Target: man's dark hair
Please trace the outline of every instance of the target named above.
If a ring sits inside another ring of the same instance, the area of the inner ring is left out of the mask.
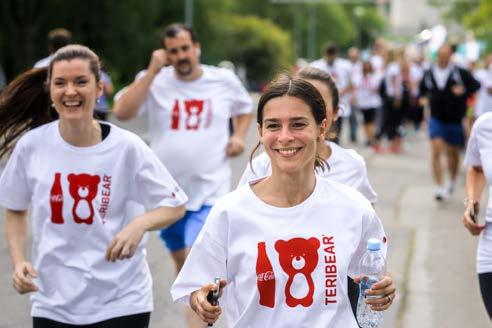
[[[338,52],[338,48],[336,44],[331,42],[331,43],[326,44],[324,48],[324,54],[327,55],[336,55]]]
[[[72,36],[71,32],[63,28],[56,28],[58,29],[51,30],[48,35],[48,46],[51,53],[54,53],[59,49],[63,47],[72,43]]]
[[[165,49],[165,45],[164,42],[165,38],[175,38],[179,32],[183,31],[187,31],[190,34],[191,40],[194,44],[198,42],[197,36],[193,28],[185,24],[181,23],[175,23],[166,27],[162,39],[162,44]]]

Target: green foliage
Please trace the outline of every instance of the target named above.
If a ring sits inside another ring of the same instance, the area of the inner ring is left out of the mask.
[[[249,79],[260,81],[264,81],[270,79],[273,75],[279,71],[288,69],[292,62],[292,53],[290,50],[291,40],[290,35],[268,20],[253,16],[223,15],[220,20],[220,28],[216,31],[222,46],[224,57],[236,63],[244,64],[247,69]]]
[[[214,65],[226,59],[247,65],[249,77],[260,80],[270,78],[277,70],[286,69],[293,63],[294,56],[312,59],[319,56],[319,50],[326,41],[336,41],[342,49],[360,42],[365,47],[385,27],[380,16],[369,6],[365,6],[365,14],[355,20],[352,6],[326,3],[308,4],[275,4],[267,0],[193,0],[193,23],[202,47],[202,62]],[[147,66],[152,50],[159,48],[163,29],[168,24],[184,20],[185,1],[181,0],[93,0],[77,1],[55,0],[0,0],[0,62],[10,79],[22,71],[31,67],[35,61],[48,55],[46,37],[49,30],[59,27],[64,27],[72,31],[75,41],[91,47],[102,57],[106,70],[110,72],[116,86],[131,82],[137,72]]]

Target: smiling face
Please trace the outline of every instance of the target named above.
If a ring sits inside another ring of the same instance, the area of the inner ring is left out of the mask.
[[[324,138],[324,133],[325,121],[319,127],[314,118],[311,109],[305,102],[298,98],[289,96],[281,96],[269,100],[265,105],[264,109],[262,127],[258,126],[261,142],[271,160],[272,166],[272,170],[287,173],[293,173],[304,170],[308,170],[313,171],[317,149],[317,143]]]
[[[199,44],[193,42],[190,33],[185,30],[181,30],[176,35],[176,37],[166,37],[164,40],[164,44],[168,61],[173,66],[178,77],[183,77],[185,78],[193,74],[199,66],[200,48]]]
[[[76,58],[69,60],[61,60],[54,63],[52,68],[50,84],[50,95],[56,110],[60,116],[60,120],[92,120],[93,110],[97,97],[101,94],[103,89],[102,82],[96,82],[95,74],[91,71],[89,61],[85,59]]]

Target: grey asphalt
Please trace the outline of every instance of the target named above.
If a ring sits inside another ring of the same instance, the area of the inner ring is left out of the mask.
[[[398,290],[395,302],[385,315],[384,328],[490,327],[485,309],[482,304],[475,269],[477,238],[470,235],[461,225],[462,202],[464,195],[464,170],[461,174],[456,190],[451,198],[439,204],[433,198],[433,183],[430,173],[429,146],[424,132],[410,135],[404,143],[405,152],[401,155],[385,154],[375,154],[369,149],[357,144],[351,144],[342,137],[344,147],[356,149],[366,159],[370,180],[379,197],[376,209],[383,222],[388,238],[389,251],[387,260],[388,270],[393,274]],[[175,275],[172,261],[155,234],[152,233],[148,245],[148,259],[154,281],[154,298],[155,308],[151,320],[151,327],[184,327],[181,306],[172,304],[169,291]],[[0,246],[0,328],[23,328],[31,326],[29,297],[19,295],[14,291],[11,282],[11,265],[5,241]],[[237,183],[249,156],[249,151],[232,161],[233,185]],[[146,140],[146,125],[144,117],[127,123],[115,123],[138,133]],[[246,149],[251,150],[257,140],[256,128],[253,123],[248,135]],[[215,327],[222,328],[227,327],[222,319]],[[4,237],[3,224],[0,229]]]

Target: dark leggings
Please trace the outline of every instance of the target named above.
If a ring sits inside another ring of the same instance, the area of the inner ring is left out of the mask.
[[[33,317],[33,328],[119,328],[123,327],[142,328],[148,328],[150,319],[150,313],[141,313],[137,314],[119,317],[114,318],[91,324],[87,325],[75,325],[63,323],[52,320],[45,318],[37,317]]]
[[[490,319],[492,320],[492,272],[486,272],[488,273],[484,273],[478,274],[480,289],[483,301],[484,304],[488,313]]]

